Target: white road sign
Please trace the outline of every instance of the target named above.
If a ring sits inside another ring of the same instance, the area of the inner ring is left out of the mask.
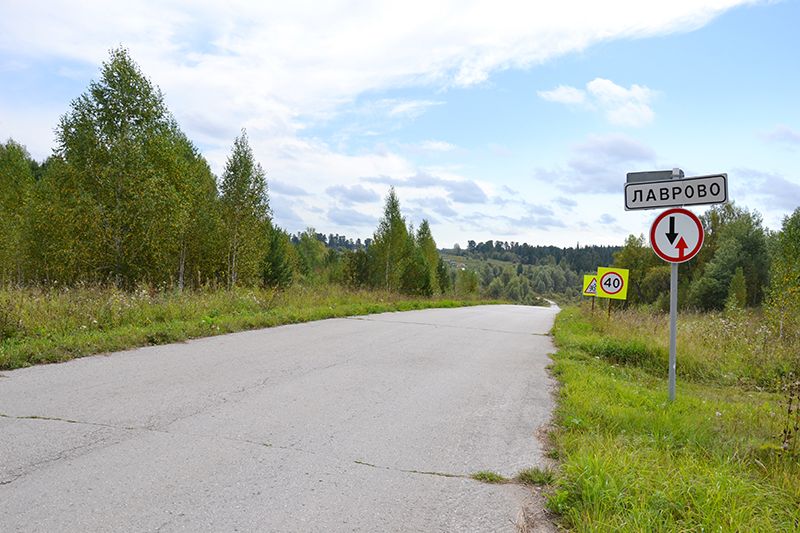
[[[650,236],[651,244],[656,254],[662,259],[671,263],[681,263],[689,260],[697,254],[701,248],[704,240],[704,233],[702,224],[698,217],[690,211],[680,208],[673,208],[665,211],[658,216],[651,227]]]
[[[699,205],[725,203],[728,199],[727,174],[717,174],[719,175],[702,176],[679,179],[634,183],[625,183],[625,210],[650,209],[691,205]]]

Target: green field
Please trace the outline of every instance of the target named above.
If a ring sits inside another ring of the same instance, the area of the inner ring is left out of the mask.
[[[549,507],[558,514],[566,527],[579,531],[800,531],[800,455],[797,406],[788,410],[789,394],[781,387],[797,378],[789,372],[798,370],[799,346],[782,343],[771,336],[757,312],[682,315],[679,323],[677,400],[671,405],[667,400],[668,316],[635,311],[591,315],[588,309],[568,308],[559,315],[553,332],[559,348],[552,370],[561,383],[552,441],[552,455],[562,462],[549,498]]]

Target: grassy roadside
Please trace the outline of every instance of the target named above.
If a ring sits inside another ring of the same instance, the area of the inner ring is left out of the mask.
[[[800,531],[800,454],[781,452],[782,433],[787,423],[786,394],[780,392],[780,381],[788,379],[787,370],[796,364],[796,346],[772,347],[754,332],[760,328],[758,317],[745,314],[733,317],[700,315],[683,317],[679,328],[678,399],[672,406],[666,403],[666,318],[630,310],[611,317],[612,321],[573,307],[561,311],[553,331],[558,348],[553,369],[561,384],[553,436],[554,451],[562,462],[548,502],[550,509],[560,514],[567,528],[584,531]]]
[[[125,292],[111,288],[89,287],[58,290],[20,289],[0,289],[0,371],[38,364],[64,361],[83,356],[139,346],[161,344],[245,330],[338,317],[439,307],[455,307],[500,302],[438,298],[410,298],[380,291],[351,291],[337,286],[325,285],[313,288],[296,286],[284,291],[264,289],[209,290],[178,292],[143,289],[133,292]]]

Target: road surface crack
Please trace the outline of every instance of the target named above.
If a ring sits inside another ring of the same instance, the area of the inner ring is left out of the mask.
[[[111,446],[118,442],[107,435],[97,438],[93,438],[87,442],[62,450],[47,458],[17,468],[15,473],[12,469],[12,473],[5,479],[0,479],[0,486],[8,485],[50,464],[55,463],[68,458],[74,458],[79,457],[96,449],[98,444],[111,440],[106,446]],[[16,417],[10,417],[0,414],[3,418],[18,418]],[[29,419],[32,417],[20,417],[20,419]]]
[[[411,469],[403,469],[377,465],[358,460],[354,460],[353,463],[363,466],[379,469],[411,474],[443,477],[448,478],[454,478],[471,479],[471,476],[460,474],[455,474],[432,471],[426,471]]]
[[[269,448],[311,455],[317,455],[317,453],[290,445],[281,445],[238,437],[177,432],[145,426],[123,426],[105,423],[91,422],[58,417],[35,415],[29,415],[17,416],[0,413],[0,418],[15,420],[27,420],[63,423],[133,432],[152,433],[180,437],[216,440],[246,444],[265,448]],[[22,467],[20,472],[13,474],[7,479],[0,479],[0,486],[7,485],[49,464],[71,457],[76,457],[82,455],[73,453],[85,449],[90,452],[92,447],[104,441],[109,440],[108,447],[120,443],[127,439],[115,439],[110,436],[105,436],[64,450],[58,451],[54,456]]]
[[[17,416],[0,413],[0,418],[19,420],[31,420],[54,421],[72,424],[86,425],[91,426],[130,431],[141,430],[151,430],[150,428],[121,426],[111,424],[82,421],[57,417],[52,417],[37,415],[29,415]]]

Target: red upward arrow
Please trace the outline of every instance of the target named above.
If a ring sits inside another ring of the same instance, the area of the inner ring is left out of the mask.
[[[685,251],[688,246],[686,242],[683,237],[680,237],[680,238],[675,246],[678,251],[679,255],[678,259],[683,259],[684,255],[685,255]]]

